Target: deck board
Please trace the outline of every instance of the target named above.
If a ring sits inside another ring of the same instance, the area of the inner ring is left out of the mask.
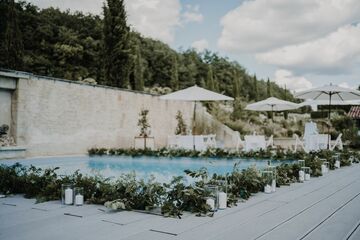
[[[111,213],[105,212],[103,206],[87,205],[80,207],[64,207],[57,201],[35,204],[35,200],[16,196],[0,199],[0,239],[34,240],[49,239],[112,239],[137,240],[146,239],[166,240],[195,239],[289,239],[321,239],[334,240],[343,239],[356,240],[360,239],[360,168],[360,164],[349,167],[345,167],[318,178],[313,178],[309,182],[293,184],[279,188],[272,194],[259,193],[235,207],[219,211],[212,217],[203,217],[187,216],[181,219],[169,218],[135,212],[121,212]],[[80,216],[68,216],[63,213],[69,213]]]

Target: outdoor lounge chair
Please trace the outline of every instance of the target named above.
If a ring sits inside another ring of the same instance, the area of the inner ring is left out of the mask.
[[[246,135],[244,136],[245,142],[245,151],[254,151],[265,150],[267,147],[272,146],[273,146],[273,136],[270,136],[270,137],[267,142],[264,135],[257,135],[253,134],[255,135]]]
[[[334,151],[333,150],[336,148],[334,147],[338,147],[339,150],[343,150],[342,135],[341,133],[340,133],[335,141],[335,142],[331,147],[330,145],[330,150]]]
[[[201,151],[207,150],[209,148],[215,148],[217,147],[216,140],[216,135],[212,134],[214,135],[194,135],[196,136],[190,135],[184,135],[168,136],[168,148],[178,149],[182,149],[193,150],[194,148],[194,142],[195,144],[195,149]]]

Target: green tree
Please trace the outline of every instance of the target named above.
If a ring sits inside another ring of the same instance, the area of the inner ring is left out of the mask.
[[[257,101],[258,101],[258,84],[257,86],[258,81],[256,75],[254,75],[253,82],[253,92],[254,100]]]
[[[135,48],[135,54],[134,73],[134,89],[139,91],[143,91],[144,89],[144,81],[143,74],[142,59],[140,49],[141,48],[137,45]]]
[[[18,20],[19,22],[16,6],[14,0],[8,1],[6,19],[7,24],[6,24],[4,49],[5,51],[6,67],[13,69],[21,70],[23,63],[23,45],[21,33],[19,29]]]
[[[170,82],[170,86],[172,90],[177,90],[179,87],[179,80],[178,67],[178,63],[176,55],[174,54],[172,63],[171,76]]]
[[[233,97],[236,98],[240,96],[240,91],[239,80],[238,75],[236,71],[234,71],[233,76]]]
[[[182,112],[180,111],[178,111],[176,115],[177,125],[175,132],[175,135],[186,135],[187,133],[187,126],[183,118]]]
[[[103,33],[104,35],[104,66],[105,78],[108,85],[127,88],[129,85],[129,76],[131,64],[129,31],[130,30],[126,22],[127,18],[124,5],[124,0],[107,0],[107,5],[103,5],[104,17]]]
[[[267,97],[271,97],[272,96],[271,85],[269,77],[267,80],[267,87],[266,85],[267,89],[266,87],[267,91]]]
[[[207,89],[211,90],[211,91],[215,90],[214,74],[213,73],[212,66],[210,65],[209,64],[208,69],[206,83]]]

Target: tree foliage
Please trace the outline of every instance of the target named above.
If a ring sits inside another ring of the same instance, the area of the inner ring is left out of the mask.
[[[130,29],[126,21],[126,14],[123,0],[107,0],[107,5],[103,5],[104,17],[103,25],[104,33],[104,50],[103,54],[105,75],[105,81],[107,85],[126,88],[129,88],[129,78],[131,65],[130,44]]]
[[[13,21],[8,14],[0,14],[0,67],[10,68],[53,77],[65,78],[71,80],[81,80],[87,78],[94,78],[98,84],[129,88],[139,90],[143,89],[142,84],[145,88],[162,87],[169,87],[174,90],[197,85],[231,96],[240,97],[246,101],[262,100],[269,95],[268,91],[271,87],[271,95],[280,98],[284,98],[284,90],[271,81],[266,81],[248,73],[239,63],[209,51],[199,53],[192,49],[175,51],[163,42],[144,37],[138,33],[130,30],[127,24],[122,0],[109,0],[104,7],[104,17],[78,12],[73,13],[53,8],[40,9],[31,3],[21,1],[15,3]],[[10,53],[14,57],[19,57],[23,64],[16,67],[9,66],[4,51],[6,43],[5,38],[7,26],[17,22],[18,33],[15,26],[11,28],[11,35],[14,43],[19,54]],[[7,12],[11,1],[0,0],[0,12]],[[291,93],[287,91],[288,101],[293,99]]]

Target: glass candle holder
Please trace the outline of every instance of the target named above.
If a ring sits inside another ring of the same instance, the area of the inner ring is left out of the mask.
[[[311,177],[311,171],[310,167],[302,167],[301,169],[304,173],[304,179],[305,181],[309,181]]]
[[[72,205],[73,203],[73,198],[74,194],[73,189],[73,185],[71,184],[62,184],[62,188],[61,193],[62,204],[67,205]]]
[[[329,162],[324,159],[326,161],[323,161],[321,167],[321,172],[323,176],[325,174],[328,173],[329,169]]]
[[[214,185],[205,185],[204,189],[205,193],[206,205],[207,203],[210,207],[210,211],[214,211],[213,212],[217,211],[218,207],[218,197],[219,195],[218,186]]]
[[[277,171],[276,166],[270,165],[268,166],[267,166],[265,170],[267,171],[271,171],[273,174],[271,184],[271,188],[272,192],[275,192],[276,190],[276,183]]]
[[[265,170],[261,172],[263,179],[265,180],[264,193],[268,193],[267,194],[272,192],[272,184],[274,179],[273,172],[274,171],[269,171]]]
[[[218,199],[218,209],[222,210],[227,208],[227,180],[218,180],[217,182],[218,188],[219,186]]]
[[[74,204],[77,206],[82,206],[84,203],[84,192],[83,187],[75,187],[74,190]]]

